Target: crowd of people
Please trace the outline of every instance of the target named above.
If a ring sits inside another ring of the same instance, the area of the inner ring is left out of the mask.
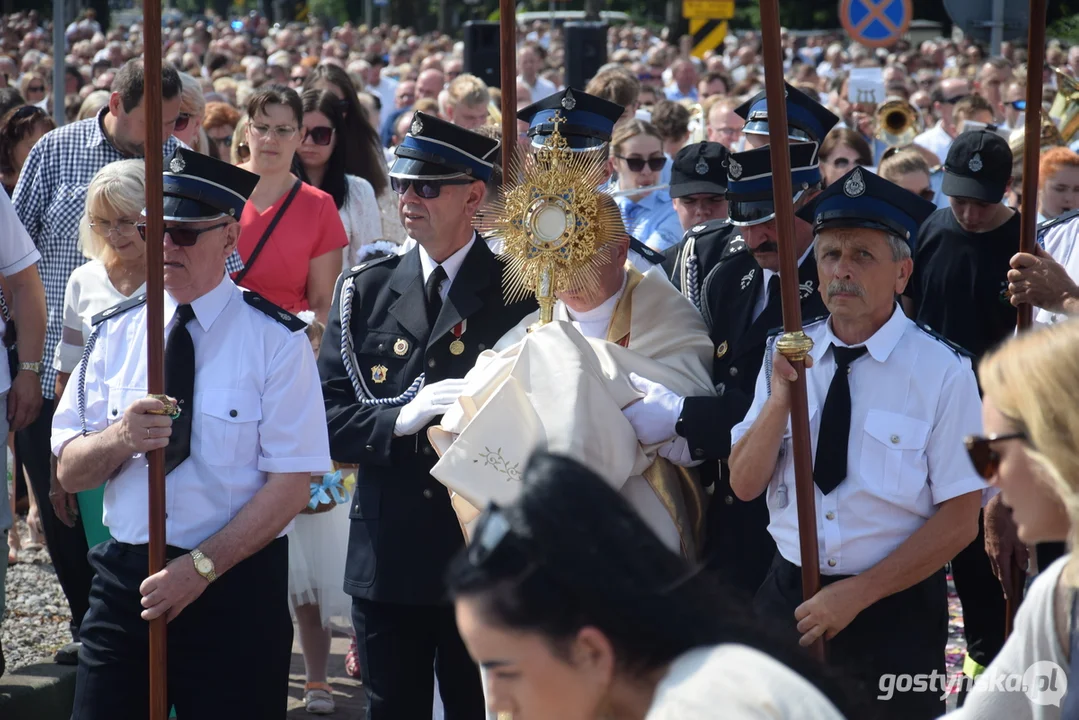
[[[146,110],[141,26],[102,28],[89,10],[66,28],[64,109],[54,109],[52,33],[34,11],[4,16],[0,30],[0,268],[6,353],[0,355],[0,429],[15,460],[9,503],[0,503],[0,537],[13,564],[26,543],[46,544],[71,611],[71,640],[55,661],[78,666],[74,718],[141,717],[147,704],[146,619],[169,619],[169,696],[180,717],[284,717],[293,622],[304,653],[308,712],[335,712],[327,660],[334,626],[352,635],[345,671],[363,681],[369,720],[510,716],[574,718],[836,717],[936,718],[946,710],[940,691],[886,691],[886,678],[946,676],[947,567],[962,602],[966,648],[958,718],[1079,717],[1079,693],[1058,705],[973,682],[1052,661],[1067,678],[1079,640],[1070,544],[1076,513],[1074,471],[1079,253],[1079,47],[1048,42],[1037,198],[1039,248],[1019,254],[1027,52],[1006,42],[996,58],[975,42],[940,39],[873,51],[834,35],[782,32],[793,198],[776,198],[759,33],[741,32],[701,58],[685,56],[676,37],[627,24],[608,29],[607,62],[580,88],[566,86],[564,31],[541,21],[518,29],[517,138],[503,138],[501,92],[466,69],[463,42],[406,28],[271,24],[255,13],[236,20],[169,21],[163,29],[164,239],[145,237]],[[473,230],[498,212],[502,153],[532,157],[556,131],[595,168],[604,249],[579,286],[560,288],[551,326],[530,333],[539,316],[534,298],[506,299],[515,266],[500,255],[503,239]],[[806,365],[822,590],[804,603],[790,412],[794,369],[780,350],[780,241],[794,245],[802,318],[814,345]],[[165,398],[146,396],[146,242],[164,242]],[[146,452],[165,449],[168,567],[147,579]],[[779,238],[774,214],[789,201],[796,211],[794,238]],[[1039,329],[1013,339],[1020,304],[1033,304]],[[824,639],[830,651],[827,666],[799,650]],[[1006,613],[1033,577],[1008,638]],[[10,511],[26,512],[31,538],[14,530]]]

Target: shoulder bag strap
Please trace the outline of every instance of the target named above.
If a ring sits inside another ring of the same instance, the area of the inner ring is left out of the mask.
[[[298,178],[279,209],[269,224],[243,267],[235,277],[234,282],[239,286],[250,271],[257,258],[267,242],[276,226],[299,191],[302,183]]]

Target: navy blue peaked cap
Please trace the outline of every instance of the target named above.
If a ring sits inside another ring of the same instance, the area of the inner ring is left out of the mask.
[[[518,111],[518,119],[529,123],[528,133],[535,147],[542,146],[547,136],[553,133],[555,125],[554,118],[558,116],[564,119],[559,133],[566,138],[571,150],[589,150],[597,148],[610,141],[614,126],[625,111],[622,106],[573,88],[567,89],[549,96]]]
[[[775,215],[771,145],[729,155],[727,196],[731,223],[737,226],[751,226],[770,221]],[[792,189],[795,199],[807,189],[820,183],[821,177],[818,161],[818,144],[814,142],[796,142],[789,145],[791,168]]]
[[[177,149],[172,157],[166,164],[163,175],[163,203],[165,220],[175,222],[201,222],[228,216],[239,220],[246,202],[259,180],[259,176],[225,162],[182,147]]]
[[[821,144],[830,130],[839,122],[839,118],[816,100],[785,82],[788,139],[799,141],[814,141]],[[769,135],[767,100],[765,90],[754,96],[733,111],[746,121],[743,133],[753,135]]]
[[[463,128],[422,112],[416,112],[407,135],[395,152],[396,157],[389,174],[392,178],[416,180],[443,180],[467,178],[486,182],[491,176],[496,156],[500,145],[499,141]]]
[[[797,213],[799,217],[813,225],[815,234],[830,228],[867,228],[879,230],[895,235],[912,244],[916,238],[921,224],[937,209],[936,205],[865,169],[857,167],[830,185]]]

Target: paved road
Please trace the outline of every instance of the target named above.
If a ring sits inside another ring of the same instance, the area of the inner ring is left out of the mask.
[[[339,636],[335,633],[331,646],[331,654],[329,666],[329,682],[333,688],[337,710],[334,714],[326,717],[360,720],[363,703],[363,693],[360,681],[347,676],[344,669],[344,660],[350,640],[343,635]],[[302,718],[310,720],[319,716],[306,713],[303,707],[303,699],[305,679],[304,666],[297,635],[294,641],[292,663],[290,673],[290,690],[288,719],[293,720]]]

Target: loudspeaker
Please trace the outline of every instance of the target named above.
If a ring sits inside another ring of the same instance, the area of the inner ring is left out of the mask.
[[[464,72],[477,76],[490,87],[501,87],[500,64],[500,26],[498,22],[470,21],[464,24],[464,59],[463,66]]]
[[[608,24],[599,22],[566,22],[564,26],[565,48],[565,85],[583,90],[588,82],[607,61],[607,38]]]

